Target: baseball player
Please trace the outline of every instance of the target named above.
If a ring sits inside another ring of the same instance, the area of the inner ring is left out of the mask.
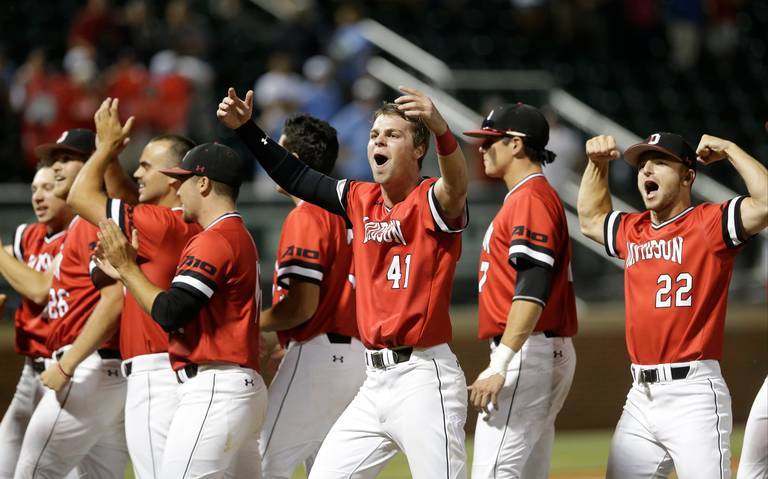
[[[52,270],[53,262],[58,253],[66,231],[66,227],[72,218],[72,213],[64,201],[53,194],[55,183],[53,169],[49,166],[40,165],[31,184],[33,210],[39,222],[32,224],[22,224],[16,230],[13,244],[0,249],[0,273],[22,294],[20,306],[15,315],[15,349],[18,354],[25,356],[25,363],[13,398],[0,424],[0,479],[12,479],[27,426],[34,410],[46,390],[39,379],[39,374],[44,372],[46,359],[51,357],[51,351],[45,346],[49,327],[47,317],[43,314],[49,297],[43,285],[35,295],[34,285],[51,281],[45,273]],[[36,273],[43,277],[29,280],[29,275]]]
[[[103,177],[111,191],[119,191],[124,175],[116,158],[129,133],[120,123],[118,116],[118,100],[106,99],[95,116],[98,144],[96,151],[80,172],[68,196],[68,202],[82,218],[93,224],[108,218],[114,221],[129,238],[135,230],[142,239],[138,252],[140,268],[152,282],[163,288],[170,287],[182,250],[190,238],[202,230],[198,224],[184,222],[177,193],[179,182],[161,173],[160,169],[178,166],[185,153],[195,145],[191,141],[177,135],[165,135],[154,138],[144,148],[134,175],[138,183],[138,205],[116,198],[110,198],[100,188]],[[178,404],[178,382],[172,369],[168,353],[168,334],[141,309],[131,294],[125,294],[120,323],[120,351],[123,359],[122,370],[127,379],[127,391],[125,405],[125,435],[134,473],[138,479],[158,478],[163,452],[171,420]]]
[[[352,236],[343,219],[307,202],[291,197],[297,204],[283,222],[273,283],[273,307],[261,313],[260,324],[262,331],[277,331],[280,344],[286,347],[285,355],[269,388],[269,404],[260,442],[263,478],[291,478],[297,465],[303,463],[309,472],[322,442],[331,427],[358,391],[365,377],[364,349],[358,338],[353,287],[348,279],[352,257],[351,244]],[[338,152],[337,132],[327,123],[305,115],[300,115],[286,120],[279,143],[305,163],[326,175],[333,169]]]
[[[730,394],[720,371],[727,295],[735,257],[746,240],[768,226],[768,169],[731,142],[704,134],[695,152],[679,135],[659,131],[624,152],[625,161],[638,168],[637,184],[647,211],[640,213],[613,212],[608,187],[608,163],[620,155],[614,139],[608,135],[591,138],[585,146],[589,160],[579,190],[578,209],[582,233],[605,246],[608,254],[625,260],[626,337],[633,383],[612,440],[607,470],[607,478],[633,478],[666,477],[674,466],[679,478],[730,478],[730,436],[732,425]],[[691,205],[691,189],[696,176],[697,154],[703,165],[727,158],[745,182],[749,194],[718,204]]]
[[[453,276],[461,247],[461,233],[468,221],[466,205],[467,175],[463,154],[447,125],[429,98],[414,89],[402,87],[403,96],[375,112],[368,145],[368,157],[375,183],[332,179],[297,160],[294,156],[271,139],[251,120],[253,93],[249,91],[243,102],[231,88],[220,104],[217,114],[226,127],[235,129],[270,176],[289,193],[341,216],[353,230],[353,264],[356,280],[356,303],[358,327],[366,352],[367,377],[361,389],[327,435],[311,471],[311,478],[374,477],[399,449],[406,454],[413,478],[466,477],[464,438],[467,398],[465,377],[447,343],[451,340],[449,308]],[[442,178],[421,178],[419,169],[428,147],[430,131],[435,135]]]
[[[51,284],[47,312],[51,327],[45,344],[53,353],[53,362],[41,375],[41,381],[49,387],[32,416],[24,438],[14,478],[63,477],[77,465],[79,472],[90,477],[122,478],[127,460],[122,417],[126,383],[119,373],[119,355],[115,336],[122,298],[122,292],[118,283],[102,283],[90,257],[96,242],[96,228],[76,217],[70,224],[61,249],[61,259],[56,261]],[[86,130],[73,130],[65,133],[56,143],[37,147],[39,157],[51,160],[56,178],[55,194],[60,198],[65,198],[76,175],[95,146],[94,133]],[[83,346],[93,342],[93,337],[99,338],[100,349],[92,350]]]
[[[182,182],[178,191],[185,221],[196,222],[205,229],[187,243],[181,255],[171,286],[164,290],[152,282],[136,263],[136,252],[127,242],[125,235],[113,221],[102,221],[100,234],[104,255],[119,273],[123,282],[141,308],[170,334],[169,351],[172,367],[181,385],[178,390],[179,402],[171,422],[158,478],[207,477],[261,477],[258,438],[266,410],[267,390],[258,372],[258,323],[260,302],[258,256],[255,245],[235,207],[241,176],[240,160],[233,150],[223,145],[208,143],[191,149],[177,168],[160,170],[165,174]]]
[[[768,378],[767,376],[753,403],[747,422],[737,476],[740,479],[765,479],[768,475]]]
[[[476,426],[472,478],[547,478],[554,437],[554,422],[570,388],[577,361],[571,339],[577,329],[576,309],[570,269],[571,247],[564,210],[560,199],[543,174],[542,167],[552,162],[555,154],[545,149],[549,138],[549,127],[543,113],[531,106],[520,103],[496,107],[483,122],[481,129],[468,131],[463,134],[484,139],[480,147],[486,175],[504,180],[509,191],[501,208],[486,231],[480,256],[479,278],[479,338],[491,341],[491,362],[470,388],[470,402],[482,412]]]

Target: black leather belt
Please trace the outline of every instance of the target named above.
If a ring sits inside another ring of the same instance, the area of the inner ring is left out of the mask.
[[[373,351],[366,354],[367,361],[369,359],[370,363],[369,365],[377,369],[386,369],[387,365],[385,359],[385,352],[379,351]],[[408,361],[413,351],[413,347],[403,347],[396,349],[390,349],[394,363],[400,363]]]
[[[660,378],[657,369],[653,368],[654,369],[641,369],[639,372],[639,378],[636,378],[638,382],[647,384],[660,382],[664,378]],[[690,370],[690,366],[681,366],[679,367],[670,367],[671,375],[671,379],[674,380],[682,379],[686,378]]]
[[[35,359],[30,358],[31,360],[31,366],[35,374],[42,374],[45,370],[46,368],[45,363],[45,359],[43,358],[33,358]]]
[[[107,349],[98,349],[97,352],[101,359],[105,360],[110,359],[116,359],[121,360],[122,358],[119,351],[115,350]],[[60,360],[63,355],[64,355],[64,351],[57,351],[55,355],[56,360]]]
[[[553,331],[541,331],[541,333],[543,333],[546,338],[554,338],[561,337],[559,334]],[[493,341],[496,346],[498,346],[499,345],[501,341],[502,335],[498,335],[493,337]]]
[[[328,338],[330,343],[335,344],[351,344],[352,338],[349,336],[342,335],[337,333],[329,332],[325,334]]]

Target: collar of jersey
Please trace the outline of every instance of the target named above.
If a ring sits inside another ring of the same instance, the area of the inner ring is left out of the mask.
[[[229,212],[222,215],[209,224],[205,229],[207,230],[211,228],[218,223],[225,219],[230,218],[236,217],[237,218],[241,218],[241,215],[236,211],[232,211],[234,212]]]
[[[531,179],[536,178],[534,177],[542,176],[543,178],[544,174],[542,173],[534,173],[532,174],[527,176],[521,180],[507,193],[505,197],[505,201],[509,196],[525,183]]]
[[[62,235],[66,232],[66,228],[62,230],[57,232],[51,235],[46,234],[44,241],[47,243],[49,243]]]
[[[659,229],[675,221],[689,212],[695,208],[691,206],[686,209],[677,215],[670,219],[658,225],[651,223],[652,228],[657,229]]]

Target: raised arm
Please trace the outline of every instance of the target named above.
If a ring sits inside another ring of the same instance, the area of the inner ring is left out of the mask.
[[[97,134],[97,148],[78,174],[69,192],[67,202],[77,214],[93,224],[97,224],[106,217],[107,194],[102,190],[102,185],[107,169],[121,168],[115,159],[129,139],[128,136],[133,123],[133,116],[128,120],[124,127],[120,124],[118,116],[118,100],[107,98],[101,105],[94,116]],[[110,176],[116,176],[114,170]],[[114,162],[114,166],[109,165]]]
[[[347,218],[341,201],[341,195],[337,188],[340,182],[309,167],[273,140],[251,120],[253,105],[253,92],[249,89],[244,100],[239,98],[233,88],[229,88],[227,96],[223,98],[218,107],[217,116],[223,125],[235,131],[270,177],[288,193],[325,209],[330,212]]]
[[[429,97],[417,90],[409,87],[402,86],[398,89],[405,94],[395,99],[395,102],[406,116],[413,118],[420,118],[435,136],[436,140],[438,159],[441,177],[435,184],[435,195],[447,219],[455,219],[461,217],[465,211],[468,186],[468,178],[466,162],[462,151],[449,129],[447,124]]]
[[[768,170],[754,158],[748,154],[738,146],[730,141],[709,135],[703,135],[697,148],[697,153],[699,161],[707,165],[722,159],[727,158],[737,171],[745,183],[749,196],[745,198],[741,204],[740,213],[744,232],[749,236],[757,234],[768,226]]]
[[[4,247],[0,247],[0,273],[8,282],[13,289],[21,295],[41,306],[47,304],[49,296],[49,292],[56,261],[59,261],[60,256],[57,256],[52,266],[45,272],[40,272],[33,269],[16,258]]]
[[[620,157],[620,153],[612,136],[598,136],[588,140],[586,144],[586,152],[588,159],[588,163],[582,178],[578,195],[577,207],[581,232],[586,236],[602,245],[605,241],[603,227],[606,217],[612,210],[612,204],[608,181],[609,161]]]

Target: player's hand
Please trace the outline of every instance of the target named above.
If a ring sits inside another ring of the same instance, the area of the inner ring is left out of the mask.
[[[121,280],[122,278],[119,271],[109,262],[105,255],[104,249],[102,246],[101,241],[99,241],[94,251],[93,258],[102,272],[113,280]],[[132,234],[131,247],[138,252],[139,244],[138,231],[133,229]]]
[[[728,150],[735,146],[732,142],[713,136],[704,134],[701,139],[696,150],[697,158],[700,163],[707,165],[728,157]]]
[[[446,122],[435,106],[430,98],[423,93],[413,88],[400,85],[399,90],[405,94],[394,100],[400,111],[410,118],[420,118],[433,134],[441,135],[447,130],[448,126]]]
[[[616,144],[614,137],[606,135],[601,135],[589,139],[586,143],[586,153],[589,160],[598,165],[606,164],[613,159],[618,159],[620,156],[620,152]]]
[[[267,369],[268,373],[274,376],[282,360],[285,355],[285,350],[279,342],[278,342],[272,350],[269,355],[267,363]]]
[[[225,97],[220,102],[216,115],[220,122],[229,129],[237,129],[252,118],[253,108],[253,90],[248,90],[244,100],[239,98],[236,93],[234,88],[230,87]]]
[[[0,319],[4,318],[4,313],[5,305],[7,301],[7,295],[3,294],[0,294]]]
[[[117,271],[122,273],[123,269],[136,264],[137,248],[130,244],[125,236],[116,224],[109,220],[99,222],[100,230],[97,235],[99,240],[103,258],[105,258]],[[135,240],[138,241],[137,235]]]
[[[57,392],[61,391],[69,382],[71,378],[71,372],[67,371],[70,376],[65,375],[61,368],[61,363],[53,363],[41,374],[40,379],[44,386]]]
[[[496,373],[490,375],[486,377],[482,373],[472,385],[468,387],[470,393],[469,400],[472,405],[478,410],[488,414],[490,413],[488,405],[492,404],[494,408],[498,408],[498,395],[503,387],[506,379],[504,375]]]
[[[134,117],[130,117],[124,125],[120,123],[118,110],[119,100],[107,97],[102,103],[94,115],[94,121],[96,128],[96,142],[97,148],[102,148],[114,153],[119,153],[127,145],[130,140],[129,136],[134,122]]]

